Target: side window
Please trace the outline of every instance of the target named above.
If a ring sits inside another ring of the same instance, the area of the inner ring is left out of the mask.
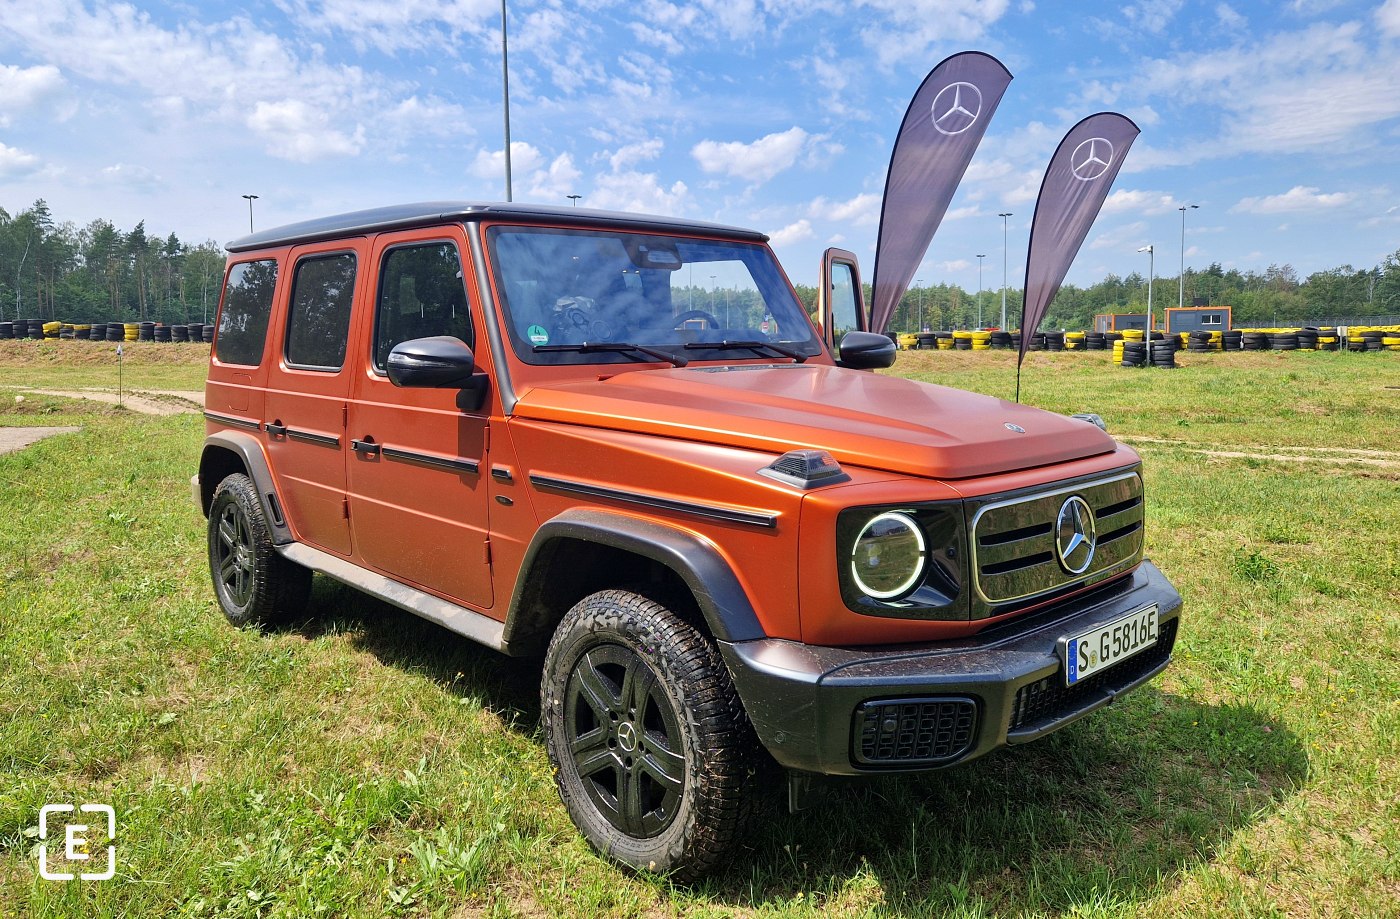
[[[338,253],[333,255],[304,258],[296,265],[289,311],[285,358],[289,364],[304,368],[336,371],[342,367],[345,357],[356,275],[356,259],[353,253]]]
[[[272,306],[277,274],[277,261],[269,259],[236,264],[229,271],[223,297],[223,307],[216,336],[215,355],[223,363],[257,366],[261,361]]]
[[[397,344],[412,339],[436,336],[450,336],[460,339],[469,346],[475,346],[463,279],[460,259],[455,245],[447,241],[393,248],[382,257],[374,332],[374,367],[382,372],[389,352]]]

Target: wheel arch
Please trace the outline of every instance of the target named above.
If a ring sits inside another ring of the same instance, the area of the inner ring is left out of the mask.
[[[218,484],[229,475],[239,473],[247,475],[253,483],[269,524],[273,545],[283,545],[294,541],[277,497],[272,474],[260,442],[251,435],[232,431],[221,431],[207,436],[201,455],[199,467],[199,494],[202,512],[207,516]]]
[[[650,520],[591,509],[570,509],[542,525],[533,537],[519,572],[505,624],[504,641],[514,654],[541,653],[558,622],[575,602],[594,591],[650,579],[664,592],[668,586],[684,592],[693,603],[706,631],[717,640],[733,642],[766,637],[750,601],[733,571],[713,544],[702,537]]]

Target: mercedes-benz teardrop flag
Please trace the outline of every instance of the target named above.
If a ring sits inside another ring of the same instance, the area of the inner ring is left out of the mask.
[[[1013,75],[996,59],[981,52],[963,52],[947,58],[929,73],[911,101],[893,148],[885,188],[875,262],[870,330],[883,332],[916,271],[995,110]]]
[[[1097,216],[1127,152],[1140,131],[1133,121],[1122,115],[1105,111],[1083,119],[1068,132],[1052,157],[1040,190],[1032,223],[1026,269],[1018,368],[1035,332]]]

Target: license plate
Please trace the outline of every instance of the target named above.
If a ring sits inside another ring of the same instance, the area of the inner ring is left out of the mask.
[[[1159,633],[1159,611],[1155,603],[1094,630],[1062,640],[1067,685],[1071,685],[1143,650],[1156,644]]]

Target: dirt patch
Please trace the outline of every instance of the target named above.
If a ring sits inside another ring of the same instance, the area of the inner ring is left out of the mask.
[[[82,430],[78,427],[65,426],[61,427],[0,427],[0,454],[8,453],[22,449],[48,437],[61,434],[74,433]]]
[[[136,391],[119,394],[116,390],[100,389],[61,390],[33,389],[25,391],[37,394],[66,398],[91,400],[116,405],[141,414],[156,415],[167,415],[200,412],[203,406],[204,393],[164,391]]]
[[[1188,441],[1130,436],[1122,436],[1117,439],[1130,444],[1146,444],[1170,446],[1211,457],[1231,459],[1254,459],[1288,463],[1321,464],[1356,464],[1386,468],[1400,468],[1400,453],[1376,450],[1320,447],[1256,445],[1238,445],[1240,449],[1226,450]]]

